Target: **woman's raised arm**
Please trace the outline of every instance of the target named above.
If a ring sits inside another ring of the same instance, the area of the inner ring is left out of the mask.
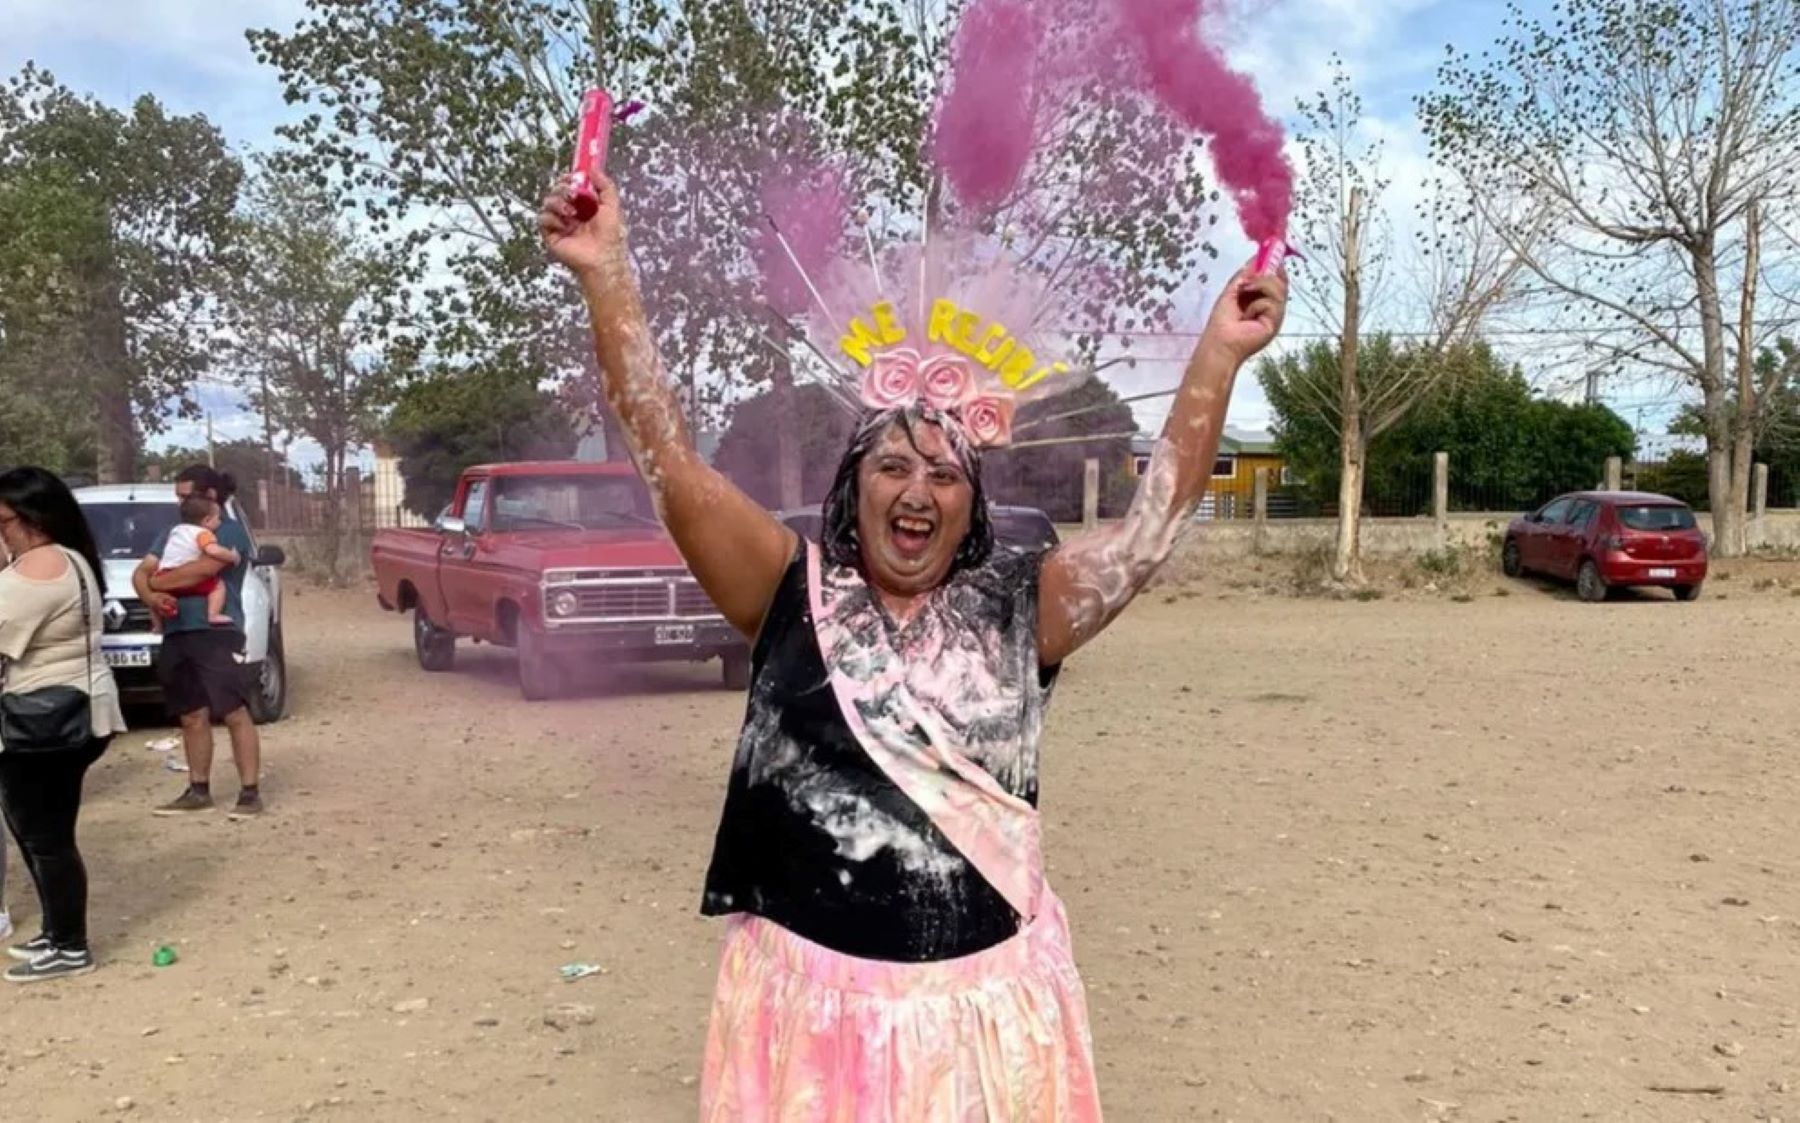
[[[604,177],[595,184],[600,206],[592,219],[579,221],[568,192],[560,186],[546,198],[539,222],[548,251],[575,274],[587,303],[606,400],[619,421],[632,457],[655,502],[658,513],[697,580],[729,622],[748,638],[756,635],[796,548],[796,536],[701,458],[695,448],[674,389],[665,374],[629,263],[624,218],[616,186]]]
[[[1168,557],[1180,528],[1188,521],[1209,480],[1236,376],[1242,365],[1270,342],[1281,328],[1288,291],[1284,278],[1244,271],[1235,276],[1219,299],[1189,363],[1161,437],[1124,521],[1074,537],[1058,546],[1045,561],[1040,582],[1039,657],[1042,666],[1055,666],[1106,627],[1131,601]]]

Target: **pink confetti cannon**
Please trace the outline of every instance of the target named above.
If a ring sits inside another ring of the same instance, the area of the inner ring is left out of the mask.
[[[572,162],[570,186],[576,218],[585,223],[597,213],[599,203],[594,183],[604,170],[614,111],[611,97],[604,89],[592,89],[584,96],[577,139]]]

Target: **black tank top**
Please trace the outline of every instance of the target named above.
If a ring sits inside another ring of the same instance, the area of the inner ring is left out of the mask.
[[[844,719],[812,627],[804,546],[783,579],[754,648],[752,686],[705,886],[703,914],[753,913],[833,950],[863,958],[915,962],[949,959],[991,947],[1018,932],[1020,916],[865,751]],[[1001,770],[972,755],[1009,793],[1037,805],[1037,732],[1056,670],[1039,670],[1036,657],[1038,577],[1043,555],[997,548],[988,564],[956,575],[919,610],[949,615],[944,627],[994,629],[1000,674],[1019,687],[1019,713],[996,715],[989,708],[959,724],[956,714],[944,715],[971,744],[980,745],[983,725],[1028,730],[1022,753]]]

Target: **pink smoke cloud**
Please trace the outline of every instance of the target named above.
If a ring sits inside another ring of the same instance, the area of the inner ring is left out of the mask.
[[[960,199],[978,208],[991,208],[1008,200],[1029,161],[1034,146],[1032,97],[1039,45],[1039,22],[1024,0],[977,0],[967,11],[954,37],[951,85],[939,104],[933,136],[933,155]]]
[[[1292,206],[1293,172],[1284,155],[1282,127],[1268,116],[1251,78],[1232,69],[1216,46],[1205,41],[1200,34],[1201,0],[1113,0],[1124,30],[1142,59],[1150,91],[1183,123],[1211,138],[1217,175],[1235,201],[1245,233],[1256,242],[1283,235]]]
[[[1293,172],[1283,152],[1283,129],[1266,112],[1251,77],[1233,70],[1217,47],[1202,38],[1201,20],[1206,0],[1106,0],[1099,6],[1074,0],[975,0],[956,35],[949,90],[938,106],[932,155],[960,199],[982,209],[1004,203],[1020,181],[1045,128],[1073,92],[1094,79],[1150,97],[1184,128],[1208,137],[1219,182],[1234,201],[1245,233],[1256,242],[1282,235],[1292,206]]]
[[[848,195],[842,176],[830,169],[813,169],[803,172],[775,173],[766,182],[760,195],[764,218],[751,245],[752,253],[763,282],[763,294],[771,306],[784,316],[795,317],[807,311],[813,302],[806,278],[818,279],[834,259],[844,239],[848,216]]]

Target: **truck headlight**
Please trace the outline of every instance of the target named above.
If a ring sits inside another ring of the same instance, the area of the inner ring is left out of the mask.
[[[549,612],[552,617],[563,618],[575,616],[579,610],[580,604],[579,598],[575,592],[566,589],[552,593],[548,599]]]

